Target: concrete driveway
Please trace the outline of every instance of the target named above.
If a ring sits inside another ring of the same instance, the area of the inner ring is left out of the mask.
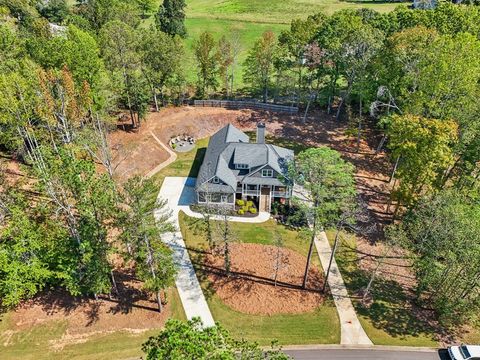
[[[167,210],[171,211],[170,221],[176,226],[176,231],[171,233],[167,233],[162,236],[162,240],[172,248],[174,260],[178,271],[175,281],[184,310],[188,319],[199,317],[202,321],[205,327],[215,326],[215,322],[209,308],[198,280],[179,228],[178,215],[180,210],[187,208],[194,198],[194,193],[191,186],[195,182],[191,178],[167,177],[164,181],[159,193],[158,198],[167,201]],[[161,212],[156,211],[155,215],[158,220],[160,218]]]
[[[159,192],[158,198],[167,201],[167,210],[171,212],[170,220],[176,226],[176,231],[162,235],[162,240],[171,247],[174,253],[174,260],[178,269],[176,280],[176,284],[187,318],[200,317],[205,326],[214,326],[214,321],[197,278],[196,274],[187,250],[186,246],[179,228],[178,215],[181,210],[191,217],[202,218],[201,214],[192,211],[189,206],[195,202],[196,198],[194,187],[196,179],[185,177],[166,177]],[[270,214],[261,212],[255,218],[245,218],[233,216],[227,218],[230,221],[257,223],[265,222],[270,218]],[[161,213],[157,211],[155,215],[158,220],[160,217]]]

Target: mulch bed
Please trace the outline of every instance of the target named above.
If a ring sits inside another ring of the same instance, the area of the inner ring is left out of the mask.
[[[281,248],[281,265],[275,287],[274,280],[277,248],[273,246],[256,244],[231,244],[231,273],[228,277],[224,271],[224,259],[222,254],[211,254],[206,256],[204,263],[212,289],[225,304],[242,313],[267,315],[280,314],[295,314],[313,311],[323,303],[324,298],[319,290],[323,284],[323,276],[318,269],[311,266],[309,270],[309,277],[306,290],[301,288],[306,261],[305,257],[289,249]]]

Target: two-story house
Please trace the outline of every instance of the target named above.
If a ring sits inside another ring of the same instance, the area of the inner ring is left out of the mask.
[[[276,201],[285,202],[291,195],[292,185],[288,179],[287,172],[287,163],[295,158],[293,151],[285,148],[265,143],[265,126],[262,122],[257,125],[257,143],[250,143],[249,137],[244,133],[230,124],[221,129],[211,137],[207,150],[196,181],[197,200],[199,204],[213,203],[234,208],[236,199],[252,200],[256,203],[260,211],[270,211],[272,202]]]

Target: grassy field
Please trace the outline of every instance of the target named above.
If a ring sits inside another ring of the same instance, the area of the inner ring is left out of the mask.
[[[367,334],[375,345],[422,346],[434,347],[439,345],[435,338],[436,330],[414,316],[410,310],[405,305],[406,298],[401,288],[396,282],[377,279],[372,288],[372,292],[374,301],[370,308],[363,307],[357,299],[352,299],[360,321]],[[358,290],[365,288],[369,280],[369,274],[358,268],[357,263],[356,244],[355,237],[344,236],[336,255],[336,259],[350,294],[354,294]],[[333,244],[334,232],[327,232],[328,237]]]
[[[208,281],[200,275],[201,282],[207,297],[207,301],[215,320],[220,322],[235,338],[243,338],[257,342],[262,345],[269,345],[274,338],[281,344],[332,344],[339,343],[340,337],[340,327],[337,312],[332,300],[328,300],[314,312],[291,315],[276,315],[268,316],[244,314],[234,310],[223,303],[215,294],[208,291]],[[308,242],[296,232],[291,230],[271,220],[260,224],[231,223],[231,228],[240,242],[266,244],[272,244],[275,232],[279,232],[284,240],[284,246],[306,256],[308,249]],[[190,250],[190,257],[195,258],[198,254],[197,250],[205,249],[207,244],[203,235],[195,230],[196,219],[189,218],[184,213],[180,213],[179,220],[182,233],[187,246]],[[320,267],[318,257],[314,256],[312,263]]]
[[[52,348],[52,343],[65,336],[68,325],[67,320],[57,321],[50,321],[21,331],[15,330],[15,325],[11,323],[11,313],[5,313],[0,318],[0,359],[5,360],[59,360],[64,359],[87,360],[105,360],[130,358],[141,355],[141,344],[151,336],[158,334],[159,329],[155,329],[137,333],[122,331],[96,334],[74,341],[60,350]],[[186,319],[177,291],[173,288],[169,294],[169,301],[171,308],[172,318],[184,320]]]
[[[266,31],[271,31],[278,34],[283,30],[288,29],[287,24],[271,23],[257,23],[226,19],[218,19],[206,17],[189,17],[185,20],[188,33],[188,37],[185,41],[187,60],[186,68],[187,70],[187,80],[195,83],[197,74],[192,45],[194,40],[199,38],[200,34],[206,31],[211,32],[216,40],[225,35],[228,39],[232,33],[236,32],[240,41],[241,49],[238,59],[238,63],[235,70],[235,77],[234,81],[237,87],[243,86],[243,81],[242,77],[243,71],[243,64],[248,54],[248,50],[252,47],[253,43]]]
[[[273,2],[266,0],[187,0],[187,18],[203,18],[242,21],[254,23],[266,23],[287,24],[293,19],[300,18],[304,18],[311,14],[322,12],[329,14],[342,9],[351,8],[365,8],[374,9],[381,12],[385,12],[393,10],[399,4],[394,2],[380,1],[358,0],[343,1],[339,0],[277,0]]]
[[[376,10],[380,12],[392,11],[399,3],[383,1],[359,0],[344,1],[340,0],[278,0],[274,2],[263,0],[187,0],[186,15],[186,24],[188,37],[185,41],[186,51],[186,57],[185,61],[187,80],[191,82],[196,82],[196,69],[192,46],[194,41],[203,31],[210,31],[217,40],[224,35],[229,39],[234,32],[238,33],[241,49],[238,60],[238,64],[235,70],[235,85],[238,89],[244,86],[242,77],[243,71],[242,65],[246,58],[249,50],[257,39],[266,31],[272,31],[278,36],[282,30],[287,30],[292,19],[305,18],[309,15],[321,12],[329,14],[342,9],[353,8],[367,8]],[[146,20],[147,25],[153,21],[152,17]]]

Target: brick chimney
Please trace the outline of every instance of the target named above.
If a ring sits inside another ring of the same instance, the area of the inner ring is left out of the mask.
[[[259,144],[264,144],[265,142],[265,124],[262,122],[261,122],[257,124],[256,142]]]

